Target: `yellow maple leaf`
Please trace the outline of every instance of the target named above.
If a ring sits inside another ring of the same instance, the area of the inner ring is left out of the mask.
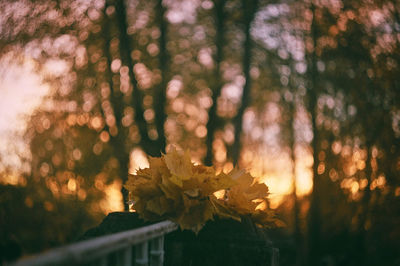
[[[271,210],[257,210],[251,214],[251,218],[257,226],[263,227],[265,228],[280,227],[284,227],[285,223],[276,217],[274,212]]]
[[[150,168],[142,169],[138,170],[135,175],[130,175],[124,187],[129,191],[132,196],[133,203],[133,207],[144,220],[160,220],[166,218],[166,214],[175,211],[174,201],[168,201],[159,185],[163,176],[169,171],[161,159],[162,158],[149,158],[150,164]]]
[[[280,225],[281,221],[275,218],[274,212],[268,208],[267,200],[268,194],[268,187],[263,183],[259,183],[256,178],[253,177],[248,173],[242,170],[234,169],[228,174],[235,182],[235,184],[225,191],[224,197],[220,198],[213,196],[210,199],[216,211],[216,214],[220,216],[237,220],[244,216],[250,216],[256,225],[265,227],[273,225]]]
[[[267,198],[268,194],[268,188],[265,184],[261,184],[256,181],[249,173],[241,171],[239,175],[234,180],[238,183],[231,187],[227,192],[227,200],[228,206],[231,206],[237,210],[240,214],[245,215],[250,213],[254,211],[259,204],[255,200],[263,200]],[[233,172],[232,175],[237,175],[237,172]]]
[[[207,221],[212,220],[214,215],[214,209],[209,200],[203,199],[192,199],[186,196],[183,196],[185,206],[184,211],[181,216],[174,220],[179,224],[182,229],[186,229],[194,231],[196,234],[200,231]]]
[[[171,174],[172,175],[179,179],[183,180],[187,180],[191,178],[193,173],[192,170],[192,165],[189,151],[185,151],[185,153],[183,154],[179,153],[176,149],[172,149],[171,151],[163,156],[164,161],[169,170]]]
[[[241,221],[241,218],[238,212],[236,212],[233,208],[229,207],[225,204],[223,200],[219,199],[218,199],[213,195],[214,196],[210,196],[210,200],[214,208],[215,212],[220,218],[231,219],[239,221]]]

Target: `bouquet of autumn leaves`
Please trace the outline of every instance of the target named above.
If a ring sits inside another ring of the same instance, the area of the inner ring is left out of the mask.
[[[134,209],[142,219],[149,221],[158,221],[167,219],[178,223],[182,229],[188,229],[198,233],[207,221],[211,220],[216,216],[241,221],[241,217],[248,216],[253,220],[256,225],[263,227],[281,226],[282,222],[274,217],[273,211],[269,209],[267,204],[268,188],[265,184],[259,183],[248,173],[242,170],[235,169],[227,174],[222,172],[217,175],[214,168],[201,165],[196,165],[191,162],[189,151],[183,153],[173,150],[159,158],[149,157],[149,163],[150,167],[138,170],[136,174],[130,176],[125,186],[130,193]]]

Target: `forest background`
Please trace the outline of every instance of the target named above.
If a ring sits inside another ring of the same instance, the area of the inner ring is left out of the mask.
[[[15,1],[1,0],[0,5],[0,77],[1,109],[0,190],[0,244],[4,246],[16,243],[26,255],[74,241],[87,229],[97,224],[108,212],[126,209],[127,194],[120,191],[129,173],[149,165],[146,156],[159,156],[172,146],[190,150],[194,162],[213,165],[220,171],[229,171],[236,165],[248,169],[270,187],[271,206],[288,225],[284,228],[270,231],[270,236],[280,249],[282,265],[319,265],[324,262],[339,265],[399,265],[400,238],[400,2],[395,0],[308,0],[302,1],[280,0],[86,0],[21,0]]]

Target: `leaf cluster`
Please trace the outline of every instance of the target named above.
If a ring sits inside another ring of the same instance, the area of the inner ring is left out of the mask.
[[[213,220],[214,216],[234,219],[240,221],[242,216],[250,216],[257,225],[265,227],[273,225],[279,227],[282,223],[274,217],[274,212],[267,207],[268,188],[264,183],[259,183],[248,173],[236,169],[227,174],[222,172],[217,174],[214,168],[192,163],[188,151],[183,153],[173,150],[158,158],[154,157],[149,157],[150,167],[143,169],[139,169],[136,174],[130,175],[125,187],[130,192],[134,210],[138,212],[139,216],[145,220],[154,221],[169,219],[179,224],[181,228],[199,232],[208,220]]]

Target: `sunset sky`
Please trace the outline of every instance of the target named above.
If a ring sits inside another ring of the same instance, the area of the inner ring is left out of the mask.
[[[0,152],[2,155],[2,159],[6,164],[14,166],[19,162],[17,155],[13,154],[13,149],[21,149],[22,142],[14,140],[19,138],[18,134],[23,132],[26,126],[27,117],[39,104],[48,91],[48,86],[41,83],[40,77],[33,71],[33,63],[29,60],[25,60],[20,64],[12,63],[11,55],[0,62],[0,137]]]

